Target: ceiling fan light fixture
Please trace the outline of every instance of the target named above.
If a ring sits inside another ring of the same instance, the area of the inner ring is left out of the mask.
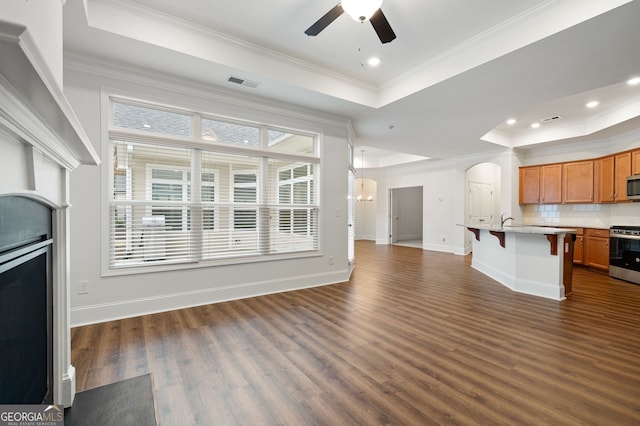
[[[382,4],[382,0],[343,0],[341,3],[343,10],[348,14],[356,21],[360,22],[364,22],[370,19],[376,11],[380,8]]]

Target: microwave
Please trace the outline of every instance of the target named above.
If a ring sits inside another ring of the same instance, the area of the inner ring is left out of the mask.
[[[627,198],[636,201],[640,201],[640,175],[633,175],[627,177]]]

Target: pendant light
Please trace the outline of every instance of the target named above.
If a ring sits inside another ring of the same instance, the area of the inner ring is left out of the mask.
[[[360,191],[356,199],[357,202],[368,201],[373,201],[373,197],[370,193],[365,199],[364,192],[364,150],[361,150],[361,186]]]

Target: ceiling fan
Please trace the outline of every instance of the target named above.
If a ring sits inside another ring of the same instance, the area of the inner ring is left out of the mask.
[[[346,12],[355,20],[362,23],[368,20],[370,21],[379,38],[382,43],[388,43],[394,40],[396,36],[388,21],[383,13],[381,9],[382,0],[343,0],[335,6],[305,31],[308,36],[316,36],[337,18]]]

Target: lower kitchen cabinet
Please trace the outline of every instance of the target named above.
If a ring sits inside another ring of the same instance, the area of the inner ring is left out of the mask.
[[[584,253],[585,265],[601,269],[608,270],[609,266],[609,229],[599,229],[587,228],[584,233]]]
[[[584,264],[584,237],[582,228],[577,228],[576,238],[574,244],[574,253],[573,262],[576,264]]]

